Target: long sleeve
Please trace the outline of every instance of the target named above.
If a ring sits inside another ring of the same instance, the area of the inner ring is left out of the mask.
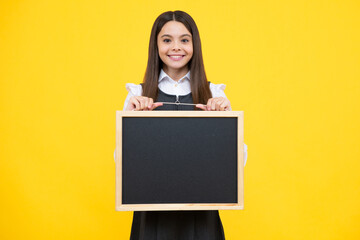
[[[130,83],[127,83],[126,86],[127,91],[128,89],[128,94],[126,98],[124,103],[123,110],[125,110],[128,104],[131,97],[136,96],[141,96],[142,94],[142,87],[143,86]]]

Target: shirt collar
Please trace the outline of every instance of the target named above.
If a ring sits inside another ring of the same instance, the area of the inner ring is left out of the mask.
[[[159,75],[159,79],[158,81],[159,83],[163,80],[167,78],[173,81],[174,81],[171,77],[166,74],[162,68],[161,71]],[[178,81],[180,82],[185,79],[190,80],[190,69],[187,74]]]

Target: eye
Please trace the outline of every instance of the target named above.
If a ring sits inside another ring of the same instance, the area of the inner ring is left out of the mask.
[[[184,39],[181,41],[185,42],[189,42],[189,40],[188,39]]]
[[[169,40],[171,39],[164,39],[163,42],[167,42],[166,43],[171,41]]]

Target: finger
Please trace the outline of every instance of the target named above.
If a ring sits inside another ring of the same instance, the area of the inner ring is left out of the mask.
[[[148,110],[148,108],[149,98],[144,98],[144,110]]]
[[[223,98],[221,99],[220,99],[217,101],[216,108],[217,111],[223,111],[224,109],[225,108],[221,107],[222,105],[225,101],[225,99]]]
[[[211,107],[213,99],[214,98],[210,98],[208,101],[206,107],[208,112],[209,111],[211,110]]]
[[[151,98],[149,98],[149,101],[147,107],[148,109],[152,109],[151,108],[153,104],[153,99]]]
[[[211,110],[214,111],[216,110],[216,104],[218,100],[218,98],[214,98],[211,104]]]
[[[134,110],[139,111],[141,110],[141,105],[140,98],[139,97],[135,97],[133,100],[133,102],[136,107],[137,108]]]
[[[154,102],[150,110],[152,110],[158,107],[163,105],[163,103],[161,102],[156,102],[155,104]]]
[[[230,100],[228,104],[225,108],[225,111],[230,111],[231,109],[231,105]]]
[[[224,107],[224,111],[226,111],[230,109],[230,102],[227,98],[221,105]]]
[[[148,98],[146,97],[142,97],[142,110],[145,110],[147,108],[147,104],[146,103]]]
[[[196,104],[197,105],[195,107],[199,108],[205,111],[207,110],[207,106],[202,104]]]
[[[227,106],[226,101],[225,101],[221,103],[220,107],[220,111],[224,111],[226,106]]]
[[[140,102],[140,109],[143,110],[145,106],[145,100],[142,96],[139,100]]]
[[[135,108],[131,110],[134,110],[139,111],[140,109],[140,104],[137,98],[135,96],[133,99],[132,97],[131,103],[132,103],[134,107]]]

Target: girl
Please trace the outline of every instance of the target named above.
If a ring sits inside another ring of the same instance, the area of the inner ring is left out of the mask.
[[[193,19],[187,13],[180,11],[169,11],[161,14],[155,21],[151,32],[147,67],[143,83],[139,85],[127,84],[126,87],[129,92],[124,105],[124,110],[146,111],[157,110],[193,110],[218,111],[231,110],[230,102],[223,92],[225,85],[221,84],[217,85],[208,82],[205,74],[199,32]],[[211,240],[225,239],[222,225],[218,211],[149,211],[145,212],[134,212],[130,239],[135,240],[141,239],[148,240],[160,239],[165,240],[188,240],[192,239]],[[193,103],[197,106],[163,104],[163,102]]]

